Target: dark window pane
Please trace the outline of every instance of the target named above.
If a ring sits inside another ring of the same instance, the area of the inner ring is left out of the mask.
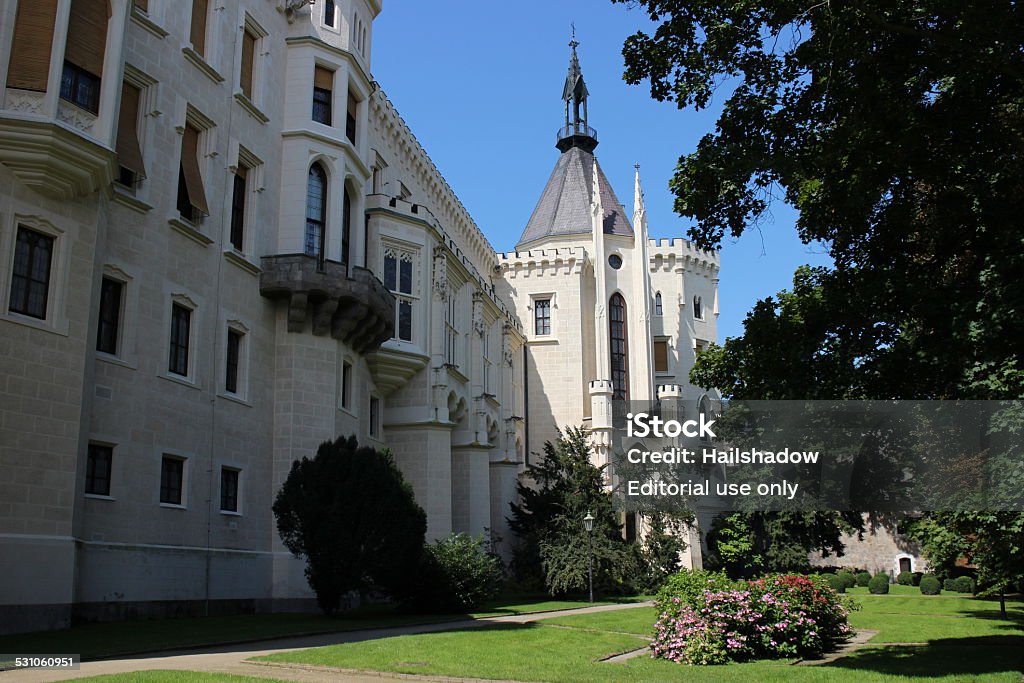
[[[537,300],[534,302],[535,310],[535,334],[540,335],[547,335],[551,333],[550,304],[550,300]]]
[[[188,369],[189,342],[191,311],[183,306],[173,303],[172,310],[169,367],[169,372],[187,377]]]
[[[161,473],[160,494],[160,502],[163,503],[180,505],[182,502],[182,492],[184,461],[180,459],[166,456],[162,459]]]
[[[349,250],[350,236],[352,217],[352,207],[349,192],[345,186],[343,194],[342,239],[342,263],[349,264]]]
[[[332,92],[329,90],[315,87],[313,92],[312,115],[312,119],[317,122],[327,125],[331,125],[332,116],[331,107]]]
[[[336,9],[334,0],[325,0],[324,11],[324,23],[329,26],[335,27],[335,15]]]
[[[379,399],[371,396],[369,404],[369,434],[373,436],[377,435],[379,430]]]
[[[221,475],[221,494],[220,509],[225,511],[238,512],[238,493],[239,471],[229,468],[222,468]]]
[[[112,461],[112,447],[94,444],[89,444],[87,454],[85,493],[97,495],[109,495]]]
[[[412,341],[412,307],[411,302],[402,300],[398,304],[399,311],[398,320],[398,335],[400,340],[407,341]]]
[[[51,264],[53,248],[53,238],[23,227],[19,227],[16,241],[9,306],[10,311],[41,319],[46,319]]]
[[[610,316],[609,330],[611,353],[611,370],[614,400],[628,400],[628,355],[625,302],[621,294],[616,294],[611,298],[609,306]]]
[[[227,337],[226,370],[225,385],[226,392],[237,393],[238,389],[239,363],[239,356],[242,334],[234,330],[229,330]]]
[[[396,291],[396,280],[397,260],[394,255],[386,254],[384,258],[384,274],[383,281],[386,287],[392,291]]]
[[[307,184],[306,227],[304,246],[304,251],[308,255],[317,257],[319,262],[323,262],[325,238],[324,227],[326,222],[327,182],[326,174],[320,165],[315,163],[310,167]]]
[[[341,399],[343,408],[349,408],[351,404],[351,392],[352,388],[351,384],[352,378],[352,366],[347,362],[343,364],[342,377]]]
[[[230,240],[233,247],[238,251],[242,251],[243,247],[245,212],[246,178],[241,175],[235,174],[233,178],[231,224]]]
[[[61,83],[60,97],[94,114],[98,113],[100,86],[100,78],[69,62],[65,62],[63,67]]]
[[[123,283],[109,278],[103,278],[101,284],[98,328],[97,329],[97,350],[109,354],[116,354],[123,288]]]
[[[404,259],[400,261],[400,274],[399,291],[403,293],[410,294],[412,293],[412,264],[411,260]]]

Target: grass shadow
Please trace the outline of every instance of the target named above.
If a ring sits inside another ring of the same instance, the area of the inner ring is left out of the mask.
[[[867,647],[837,661],[821,667],[853,671],[926,678],[957,675],[978,676],[985,674],[1014,673],[1024,672],[1024,636],[1005,635],[931,640],[927,646],[902,646],[898,645]]]

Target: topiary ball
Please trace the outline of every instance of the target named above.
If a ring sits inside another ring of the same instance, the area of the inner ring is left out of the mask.
[[[885,574],[879,573],[874,576],[870,579],[868,587],[871,594],[882,595],[889,593],[889,583],[888,578]]]
[[[924,595],[939,595],[941,592],[941,582],[933,575],[929,574],[923,576],[919,585],[921,593]]]

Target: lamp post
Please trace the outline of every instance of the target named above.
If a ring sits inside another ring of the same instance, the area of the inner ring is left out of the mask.
[[[592,535],[594,518],[589,510],[583,520],[588,539],[588,569],[589,591],[589,602],[594,603],[593,588],[593,564],[592,541]]]

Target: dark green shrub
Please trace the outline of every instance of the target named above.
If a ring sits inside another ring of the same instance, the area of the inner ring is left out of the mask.
[[[734,587],[734,582],[723,572],[700,570],[682,570],[668,578],[658,593],[655,602],[656,610],[661,614],[678,609],[678,605],[685,604],[695,606],[705,590],[724,590]]]
[[[957,592],[958,579],[950,578],[946,578],[942,584],[942,589],[946,591],[953,592]]]
[[[937,595],[941,593],[941,584],[936,576],[929,574],[923,576],[920,583],[920,590],[923,595]]]
[[[404,602],[416,610],[435,612],[460,612],[470,610],[495,597],[501,588],[503,578],[503,568],[500,559],[486,548],[482,538],[459,533],[427,545],[423,557],[423,561],[410,582],[409,595],[404,596]]]
[[[924,575],[922,572],[912,572],[912,586],[919,586],[920,582]]]
[[[889,593],[889,585],[888,576],[880,572],[871,578],[868,586],[870,594],[876,594],[880,595]]]
[[[837,576],[843,585],[846,589],[855,587],[857,584],[856,578],[852,572],[846,571],[845,570],[838,572]]]
[[[962,576],[952,580],[953,585],[952,588],[944,588],[944,590],[948,590],[959,593],[972,594],[975,592],[975,582],[973,578],[969,576]]]
[[[857,586],[864,587],[868,587],[871,579],[871,574],[866,571],[858,572],[855,576]]]
[[[904,571],[899,573],[896,580],[897,584],[901,585],[910,586],[914,584],[913,577],[913,573]]]
[[[843,577],[838,574],[826,574],[825,577],[830,587],[838,593],[845,593],[847,586],[846,582]]]

